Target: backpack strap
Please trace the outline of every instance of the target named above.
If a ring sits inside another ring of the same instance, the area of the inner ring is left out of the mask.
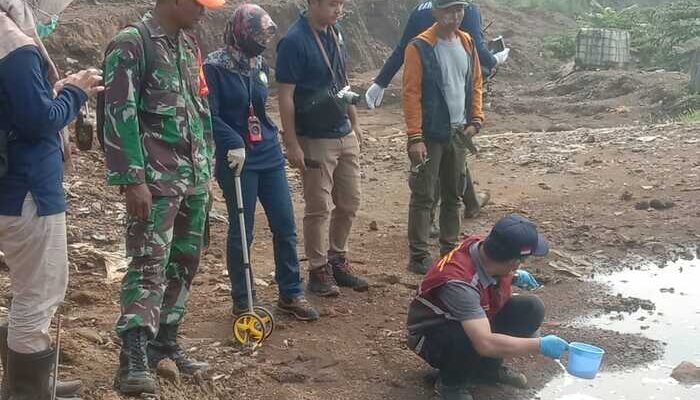
[[[150,37],[150,33],[146,25],[142,20],[135,23],[127,25],[125,28],[133,28],[137,30],[141,38],[141,42],[144,62],[144,68],[140,73],[141,86],[139,92],[143,91],[144,79],[151,75],[155,67],[156,52],[154,42]],[[105,150],[104,137],[104,114],[105,106],[104,92],[98,93],[97,100],[96,113],[97,137],[103,151]],[[105,52],[105,60],[107,55],[113,49],[110,45]],[[103,60],[103,72],[105,69],[105,64]]]
[[[145,69],[141,73],[142,87],[138,90],[142,90],[143,86],[143,79],[149,76],[153,72],[155,63],[154,61],[155,57],[155,48],[153,40],[151,39],[149,30],[143,20],[127,26],[137,29],[141,38]]]

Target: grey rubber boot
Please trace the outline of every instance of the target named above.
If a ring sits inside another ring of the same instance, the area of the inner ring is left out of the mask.
[[[8,332],[8,326],[7,321],[2,321],[0,324],[0,360],[2,363],[4,373],[2,389],[0,391],[0,399],[7,399],[7,387],[6,387],[8,364],[8,346],[7,342]],[[56,390],[57,398],[72,398],[78,395],[82,387],[82,382],[79,380],[72,380],[70,381],[58,381]],[[51,390],[51,384],[53,383],[52,374],[52,370],[49,379],[49,390]]]
[[[53,370],[56,354],[55,350],[51,349],[45,351],[28,354],[17,353],[8,348],[7,357],[7,371],[3,385],[4,391],[3,400],[51,400],[51,394],[50,377]],[[57,396],[56,400],[80,400],[79,398],[73,397],[61,397]]]

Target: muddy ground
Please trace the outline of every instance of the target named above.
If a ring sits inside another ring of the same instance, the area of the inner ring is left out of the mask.
[[[548,313],[543,332],[602,345],[607,351],[604,370],[626,368],[656,359],[664,346],[643,337],[590,328],[574,328],[573,321],[586,315],[654,306],[642,300],[617,297],[587,278],[629,265],[642,258],[660,261],[692,255],[700,244],[700,138],[700,126],[653,122],[666,118],[670,105],[681,101],[687,76],[679,73],[626,71],[574,72],[539,55],[543,37],[572,27],[571,20],[554,14],[515,11],[484,2],[485,20],[500,15],[492,30],[515,43],[511,61],[501,71],[487,99],[487,125],[477,143],[482,152],[471,160],[478,190],[490,191],[492,202],[477,219],[464,222],[464,232],[484,232],[504,213],[519,212],[537,221],[555,250],[546,260],[533,260],[527,266],[545,286],[537,292],[547,303]],[[280,316],[274,334],[261,350],[251,356],[232,345],[228,276],[224,276],[226,224],[224,217],[212,220],[212,246],[204,256],[192,294],[181,340],[194,355],[213,364],[211,374],[200,380],[162,381],[163,399],[433,399],[430,370],[404,346],[406,307],[421,277],[407,273],[406,219],[409,198],[404,134],[397,86],[391,87],[382,110],[360,112],[365,138],[362,159],[363,204],[352,232],[352,263],[373,282],[369,293],[344,292],[339,299],[309,299],[321,309],[323,318],[315,323],[302,323]],[[72,280],[63,310],[65,339],[61,374],[83,378],[86,399],[118,399],[111,386],[120,345],[112,329],[118,313],[119,283],[104,271],[106,267],[120,264],[125,208],[117,190],[105,186],[102,156],[98,151],[75,152],[75,170],[66,179]],[[145,8],[142,2],[103,2],[101,9],[79,2],[68,11],[67,19],[50,46],[64,68],[93,63],[111,33]],[[357,87],[366,87],[396,36],[410,0],[387,6],[385,2],[365,0],[352,5],[362,23],[350,24],[353,32],[366,32],[369,36],[358,39],[353,55],[361,59],[352,78]],[[480,386],[475,399],[528,399],[561,369],[540,356],[519,358],[510,362],[529,377],[531,390]],[[275,302],[271,237],[262,211],[258,211],[253,258],[260,297],[270,305]],[[291,1],[276,2],[275,16],[286,27],[296,14]],[[303,208],[296,171],[289,170],[299,227]],[[0,275],[4,306],[9,306],[8,276]],[[223,198],[216,190],[215,214],[226,217]],[[220,22],[207,27],[204,34],[222,30]],[[658,204],[673,205],[667,209],[654,209]]]

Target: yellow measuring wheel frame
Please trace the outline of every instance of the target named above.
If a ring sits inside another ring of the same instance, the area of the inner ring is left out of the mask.
[[[265,324],[262,318],[255,314],[247,312],[238,316],[235,320],[233,326],[233,335],[235,340],[242,345],[251,345],[255,347],[260,346],[266,337]]]
[[[262,320],[264,327],[264,339],[266,339],[271,335],[273,331],[275,326],[275,322],[272,313],[265,308],[260,306],[255,306],[254,310],[257,316]]]

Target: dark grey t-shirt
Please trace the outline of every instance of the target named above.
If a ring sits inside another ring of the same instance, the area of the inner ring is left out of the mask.
[[[447,283],[438,289],[437,296],[447,309],[450,317],[458,321],[463,321],[487,317],[485,311],[481,306],[480,295],[476,287],[480,282],[484,287],[488,287],[497,284],[497,280],[487,274],[482,264],[479,254],[479,243],[474,243],[469,247],[470,256],[478,270],[474,280],[469,283],[458,281],[452,281]]]
[[[476,288],[463,282],[456,281],[452,282],[448,282],[438,289],[437,296],[444,305],[447,311],[454,320],[461,321],[484,318],[486,314],[480,303],[480,295]]]

